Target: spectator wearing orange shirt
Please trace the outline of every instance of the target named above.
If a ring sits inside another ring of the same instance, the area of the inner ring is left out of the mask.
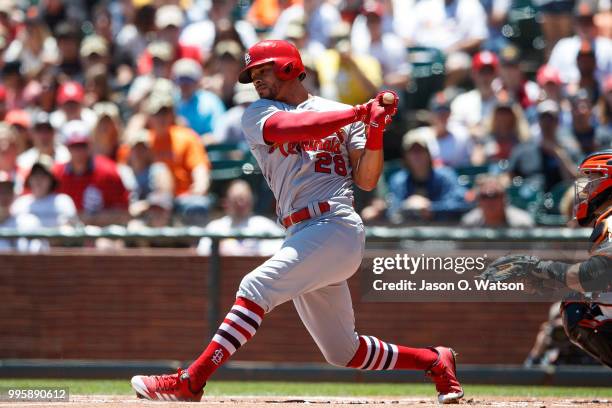
[[[145,102],[143,108],[148,117],[151,139],[151,148],[155,161],[165,163],[173,174],[175,188],[174,193],[176,198],[175,209],[184,222],[198,224],[205,223],[209,205],[209,199],[207,195],[210,183],[210,164],[205,150],[198,135],[192,130],[186,127],[176,124],[175,119],[174,100],[172,92],[163,92],[155,89]]]

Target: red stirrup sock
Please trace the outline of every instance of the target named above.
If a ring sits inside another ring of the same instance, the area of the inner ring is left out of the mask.
[[[347,365],[347,367],[368,370],[382,370],[405,369],[428,370],[437,359],[438,355],[435,351],[425,348],[414,348],[406,347],[384,342],[372,336],[360,336],[358,349],[351,361]]]
[[[254,336],[262,321],[264,310],[257,304],[245,298],[238,297],[235,303],[205,350],[191,365],[187,370],[189,374],[192,385],[195,389],[201,388],[212,374],[222,365],[244,344]]]

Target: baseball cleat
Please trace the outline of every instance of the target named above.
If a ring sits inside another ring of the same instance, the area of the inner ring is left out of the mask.
[[[132,388],[136,391],[137,397],[150,400],[175,401],[188,401],[199,402],[203,395],[203,388],[198,391],[191,390],[189,373],[179,368],[177,374],[147,376],[139,375],[132,377],[131,382]]]
[[[456,363],[455,358],[456,354],[453,349],[439,346],[431,349],[438,353],[438,358],[425,374],[432,378],[436,386],[438,393],[438,402],[441,404],[451,404],[458,403],[463,396],[464,392],[456,376]]]

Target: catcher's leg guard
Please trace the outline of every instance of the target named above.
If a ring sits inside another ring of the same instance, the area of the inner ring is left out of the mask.
[[[571,341],[604,364],[612,368],[612,321],[596,318],[602,314],[597,304],[592,304],[585,302],[567,301],[562,303],[561,310],[564,328]]]

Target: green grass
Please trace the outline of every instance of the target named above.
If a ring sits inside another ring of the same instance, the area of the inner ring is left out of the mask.
[[[221,381],[208,383],[205,394],[213,396],[232,395],[309,396],[429,396],[435,393],[433,385],[428,383],[420,384],[396,384],[382,383],[378,384],[352,383],[310,383],[288,382],[236,382]],[[612,398],[612,387],[604,388],[531,386],[503,386],[481,385],[465,385],[466,397],[489,396],[526,397],[563,397],[586,398]],[[68,387],[71,394],[101,394],[112,395],[133,394],[128,380],[75,380],[65,379],[60,380],[52,379],[20,380],[0,379],[0,387]]]

